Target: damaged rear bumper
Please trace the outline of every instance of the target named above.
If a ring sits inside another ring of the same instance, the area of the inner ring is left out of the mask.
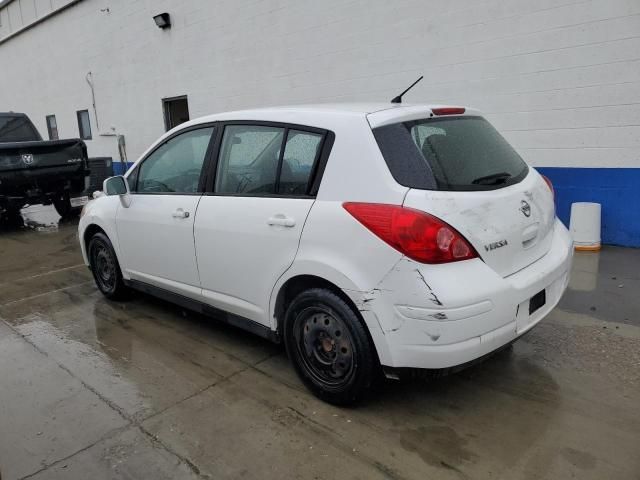
[[[573,251],[571,238],[565,227],[556,219],[553,244],[547,254],[524,269],[504,278],[498,275],[479,259],[442,265],[424,265],[404,258],[386,275],[377,288],[369,292],[347,292],[359,308],[370,330],[382,364],[388,367],[437,369],[454,367],[484,356],[513,341],[536,325],[557,305],[568,283]],[[545,304],[530,314],[529,309],[530,299],[543,290],[546,296]]]

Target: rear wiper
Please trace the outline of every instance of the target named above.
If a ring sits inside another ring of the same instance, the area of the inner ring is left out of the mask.
[[[472,184],[495,185],[501,184],[506,182],[512,175],[506,172],[501,172],[477,178],[472,181]]]

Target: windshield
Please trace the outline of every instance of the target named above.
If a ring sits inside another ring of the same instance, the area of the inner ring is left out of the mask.
[[[31,123],[31,121],[24,115],[4,115],[0,117],[0,142],[12,142],[35,141],[41,140],[40,136]]]
[[[435,190],[492,190],[517,183],[525,177],[528,171],[527,165],[502,136],[483,117],[469,116],[446,118],[432,118],[400,123],[379,127],[373,130],[376,140],[392,174],[398,183],[411,188]]]

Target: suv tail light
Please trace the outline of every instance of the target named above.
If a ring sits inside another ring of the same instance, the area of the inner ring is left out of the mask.
[[[403,254],[412,259],[422,263],[435,264],[459,261],[478,257],[477,252],[461,234],[448,224],[436,217],[420,211],[396,205],[368,203],[361,203],[347,202],[342,205],[349,213],[378,237]]]

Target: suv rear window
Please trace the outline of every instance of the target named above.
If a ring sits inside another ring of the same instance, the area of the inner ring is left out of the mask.
[[[502,136],[483,117],[465,116],[446,118],[430,118],[387,125],[373,129],[374,135],[391,173],[397,182],[404,186],[417,189],[459,191],[493,190],[517,183],[525,177],[528,171],[527,165]]]
[[[0,142],[12,142],[35,141],[41,140],[40,136],[35,129],[28,117],[21,115],[2,115],[0,118]]]

